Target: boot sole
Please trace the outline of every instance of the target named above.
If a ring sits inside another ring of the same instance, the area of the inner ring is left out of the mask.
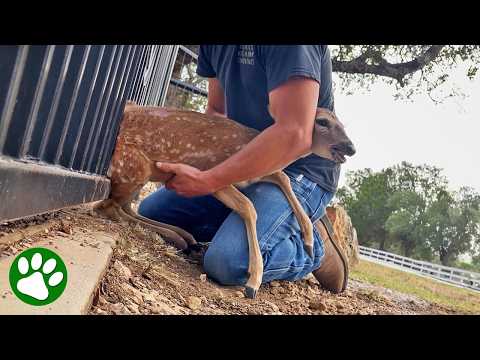
[[[339,245],[335,240],[334,232],[333,227],[326,213],[320,220],[326,230],[330,240],[341,259],[344,266],[344,279],[342,288],[340,292],[344,292],[348,284],[349,272],[349,268],[348,261],[342,250],[342,249]]]

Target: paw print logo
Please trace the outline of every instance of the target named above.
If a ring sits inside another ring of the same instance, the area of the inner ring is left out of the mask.
[[[10,285],[12,290],[19,299],[28,304],[33,305],[40,306],[49,304],[58,299],[65,289],[67,282],[67,272],[65,264],[59,256],[54,252],[45,248],[31,248],[19,254],[15,259],[10,268]]]

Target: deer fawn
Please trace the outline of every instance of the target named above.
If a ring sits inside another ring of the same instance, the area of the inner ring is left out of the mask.
[[[205,171],[219,164],[243,147],[256,136],[259,132],[227,118],[210,116],[201,113],[156,107],[140,107],[129,101],[125,109],[109,171],[111,179],[111,196],[97,207],[111,216],[138,222],[171,240],[180,249],[192,249],[199,250],[199,246],[191,234],[175,226],[157,222],[139,215],[131,209],[131,202],[143,186],[149,181],[165,183],[173,174],[162,172],[155,167],[156,162],[184,163]],[[263,262],[257,239],[256,228],[257,215],[252,202],[231,184],[213,194],[217,199],[240,215],[246,224],[249,250],[249,278],[245,286],[247,297],[254,298],[262,282]],[[344,131],[343,126],[332,112],[319,108],[316,115],[313,137],[312,152],[337,162],[345,162],[345,155],[352,156],[355,152],[354,146]],[[292,190],[288,176],[283,171],[277,171],[272,174],[235,185],[241,187],[257,181],[267,181],[278,185],[284,193],[300,225],[304,239],[305,248],[309,255],[313,257],[313,225]]]

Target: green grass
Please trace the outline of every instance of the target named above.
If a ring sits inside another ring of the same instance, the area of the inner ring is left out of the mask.
[[[466,289],[455,287],[432,280],[370,262],[361,260],[358,265],[351,270],[351,278],[364,282],[380,286],[408,294],[414,295],[424,300],[444,306],[463,313],[480,314],[480,293]]]

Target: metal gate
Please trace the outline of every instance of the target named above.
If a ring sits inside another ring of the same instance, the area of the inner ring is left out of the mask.
[[[106,174],[114,147],[124,105],[127,98],[143,105],[163,105],[178,45],[79,45],[51,46],[0,46],[0,220],[5,221],[106,198],[109,194],[110,184]]]
[[[199,77],[196,73],[199,45],[179,45],[175,62],[173,68],[170,82],[170,86],[166,95],[165,105],[172,107],[203,112],[207,103],[208,88],[206,79]]]

